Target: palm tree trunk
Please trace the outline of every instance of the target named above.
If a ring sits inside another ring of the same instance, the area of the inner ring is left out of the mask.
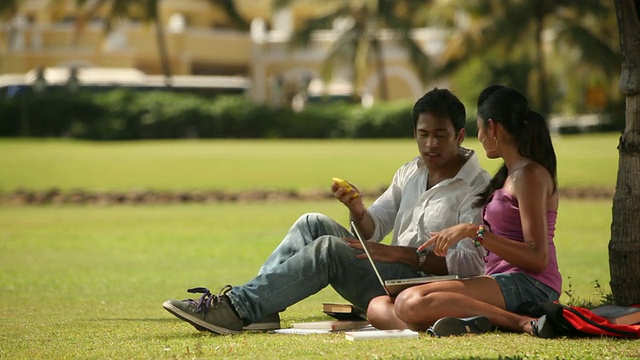
[[[381,100],[386,101],[389,99],[388,94],[388,88],[386,75],[383,56],[382,53],[381,42],[377,39],[375,39],[371,42],[374,48],[376,61],[376,69],[379,79],[379,88],[380,96]]]
[[[550,112],[550,107],[548,98],[546,95],[547,91],[546,70],[545,58],[542,37],[542,33],[544,29],[544,10],[541,9],[540,13],[535,15],[535,28],[536,66],[538,70],[537,88],[536,90],[540,112],[546,119]],[[544,8],[544,2],[539,6]]]
[[[159,55],[164,76],[165,76],[165,85],[169,88],[172,84],[171,75],[172,77],[169,61],[168,50],[167,50],[165,34],[163,27],[162,22],[159,16],[155,18],[155,27],[157,44],[159,52]]]
[[[615,4],[623,59],[620,87],[621,92],[626,96],[626,126],[618,144],[619,156],[619,162],[616,189],[613,201],[611,235],[609,245],[610,285],[615,303],[622,305],[635,304],[640,303],[640,243],[640,185],[640,67],[637,61],[640,57],[640,44],[637,40],[637,34],[640,34],[640,0],[615,0]]]

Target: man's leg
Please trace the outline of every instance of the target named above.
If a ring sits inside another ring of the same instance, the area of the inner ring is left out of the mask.
[[[263,272],[242,286],[235,287],[227,294],[240,317],[251,323],[265,315],[280,311],[317,292],[331,284],[338,293],[357,307],[366,310],[368,303],[372,298],[385,293],[367,259],[355,258],[361,251],[350,247],[340,238],[333,236],[322,236],[309,244],[268,272]],[[405,278],[418,275],[415,271],[404,265],[379,263],[384,268],[383,273]]]
[[[238,333],[250,324],[260,320],[263,316],[276,313],[317,292],[333,282],[340,283],[345,292],[341,294],[358,306],[368,301],[361,299],[381,295],[383,291],[367,259],[355,258],[362,251],[351,248],[342,238],[326,235],[320,237],[298,251],[269,272],[263,272],[242,286],[225,287],[217,297],[204,288],[190,288],[189,292],[205,294],[198,300],[167,300],[162,306],[169,312],[199,329],[204,329],[221,334],[229,334]]]
[[[270,272],[306,246],[321,236],[326,235],[330,235],[341,238],[354,236],[350,232],[337,222],[329,217],[319,213],[307,213],[298,218],[280,243],[261,267],[258,274],[268,273]]]
[[[222,297],[208,296],[207,306],[202,306],[202,299],[198,304],[185,301],[168,300],[163,306],[174,315],[193,324],[197,327],[220,333],[233,333],[241,331],[243,322],[245,327],[250,323],[258,321],[264,316],[270,316],[332,284],[343,297],[361,309],[365,310],[370,299],[384,293],[367,259],[357,259],[356,255],[362,253],[350,247],[341,239],[351,235],[346,229],[331,219],[321,214],[307,214],[299,218],[280,244],[261,268],[258,276],[242,286],[234,287]],[[415,271],[404,265],[379,263],[382,267],[381,272],[388,278],[402,278],[418,276]],[[232,310],[239,318],[231,314]],[[216,303],[221,305],[211,307]]]

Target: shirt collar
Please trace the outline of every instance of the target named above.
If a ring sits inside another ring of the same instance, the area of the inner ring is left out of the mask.
[[[459,178],[471,184],[481,170],[478,158],[474,150],[466,148],[461,147],[460,151],[464,156],[466,160],[467,160],[458,173],[455,178]]]
[[[478,158],[475,151],[472,149],[460,147],[459,152],[466,160],[465,164],[461,168],[454,178],[451,180],[460,179],[470,184],[474,180],[478,173],[482,170],[480,166]],[[429,170],[424,163],[424,160],[420,157],[418,157],[418,166],[424,168],[428,175]]]

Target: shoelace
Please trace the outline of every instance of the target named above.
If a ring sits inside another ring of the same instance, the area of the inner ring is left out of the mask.
[[[188,289],[187,292],[196,294],[197,293],[203,293],[199,300],[188,299],[187,301],[195,302],[198,311],[204,311],[205,317],[209,310],[213,307],[215,309],[217,308],[217,304],[221,302],[221,296],[225,295],[232,289],[232,285],[225,285],[220,291],[217,296],[211,293],[209,289],[204,287],[199,287]]]

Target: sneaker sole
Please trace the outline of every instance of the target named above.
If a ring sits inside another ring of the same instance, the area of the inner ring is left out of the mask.
[[[432,328],[431,332],[437,336],[444,336],[461,335],[469,333],[483,333],[491,330],[492,326],[488,319],[482,315],[474,317],[463,319],[452,317],[448,317],[438,320]]]
[[[163,304],[163,308],[172,314],[180,319],[189,323],[199,330],[202,331],[206,330],[212,332],[223,335],[230,334],[237,334],[242,331],[238,331],[229,329],[211,324],[203,320],[193,316],[172,305],[170,301],[165,301]]]
[[[270,322],[266,323],[253,323],[243,327],[243,330],[248,331],[267,331],[276,330],[281,328],[279,323],[273,322]]]

